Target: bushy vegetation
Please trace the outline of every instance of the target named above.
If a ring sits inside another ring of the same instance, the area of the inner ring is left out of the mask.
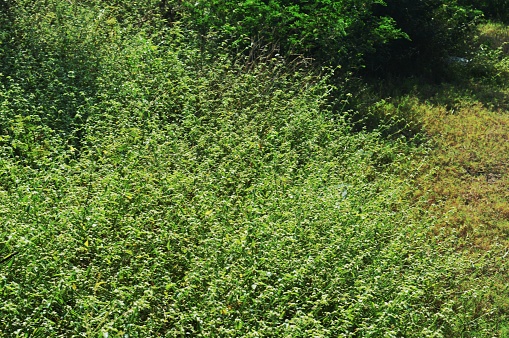
[[[478,9],[483,11],[487,18],[494,20],[501,21],[507,23],[509,22],[509,3],[504,0],[479,0],[475,1],[471,0],[461,0],[460,3],[466,6],[471,6]]]
[[[475,24],[483,13],[468,6],[462,6],[455,0],[397,1],[362,1],[354,0],[316,1],[312,2],[279,0],[275,1],[250,0],[246,1],[171,1],[164,4],[173,10],[172,19],[181,21],[199,34],[202,45],[215,41],[228,41],[240,51],[246,48],[252,53],[269,44],[271,50],[286,56],[298,54],[312,57],[321,64],[340,66],[349,70],[367,66],[370,72],[380,73],[393,72],[417,73],[432,68],[436,71],[443,62],[443,58],[453,54],[463,54],[469,51],[469,38],[474,31]],[[211,43],[212,49],[218,44]]]
[[[218,34],[220,39],[227,38],[234,45],[244,48],[248,47],[251,54],[262,46],[268,45],[283,55],[304,54],[318,59],[325,64],[358,67],[362,65],[364,53],[373,51],[376,46],[387,41],[407,36],[397,26],[391,17],[373,15],[373,8],[381,1],[360,1],[356,0],[300,2],[282,0],[269,2],[257,0],[255,1],[213,1],[195,3],[190,1],[184,1],[181,6],[184,10],[181,15],[203,38],[211,32]]]
[[[409,5],[387,1],[241,2],[138,1],[126,4],[120,1],[17,1],[1,3],[0,26],[0,316],[0,334],[7,337],[111,337],[193,336],[244,337],[269,336],[306,337],[395,337],[488,336],[503,328],[504,313],[487,300],[494,295],[486,284],[479,284],[470,259],[456,250],[457,233],[432,231],[442,219],[428,209],[430,194],[415,192],[416,179],[427,162],[422,125],[429,126],[419,98],[407,96],[398,102],[389,98],[356,107],[366,109],[358,112],[347,111],[360,96],[341,86],[352,74],[335,68],[345,63],[353,71],[393,50],[396,39],[416,39],[395,13]],[[432,4],[436,13],[463,12],[449,23],[471,23],[473,12],[458,5],[447,9],[438,1]],[[448,53],[447,47],[436,44],[437,58]],[[443,29],[451,39],[459,32],[444,24]],[[427,24],[430,13],[419,10]],[[501,69],[502,59],[493,62]]]

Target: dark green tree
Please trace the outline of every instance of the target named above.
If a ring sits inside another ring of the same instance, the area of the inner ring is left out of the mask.
[[[285,55],[298,54],[313,57],[322,63],[354,67],[361,66],[364,54],[374,51],[374,46],[407,36],[396,25],[390,16],[373,16],[373,9],[385,3],[378,0],[363,1],[355,0],[328,0],[306,1],[272,0],[247,0],[243,1],[221,0],[210,1],[182,1],[180,6],[185,14],[181,15],[204,40],[214,32],[219,39],[228,39],[232,45],[242,49],[248,47],[257,48],[268,45],[277,46],[277,51]]]

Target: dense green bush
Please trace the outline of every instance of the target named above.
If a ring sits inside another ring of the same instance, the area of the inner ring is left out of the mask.
[[[343,0],[306,2],[308,1],[273,1],[252,0],[243,2],[233,1],[206,1],[201,2],[181,1],[174,8],[180,9],[180,19],[199,34],[203,44],[213,41],[212,48],[220,41],[226,40],[241,50],[247,47],[251,53],[270,44],[273,51],[286,55],[294,53],[312,57],[321,64],[340,66],[350,69],[355,69],[367,65],[369,72],[386,73],[414,72],[437,68],[447,56],[463,54],[467,51],[474,25],[481,12],[462,6],[454,0],[436,0],[414,1],[401,0],[371,1]]]
[[[325,64],[357,66],[362,65],[362,56],[367,52],[373,51],[374,46],[390,40],[406,36],[395,25],[394,21],[389,17],[372,15],[373,6],[381,1],[360,1],[356,0],[338,1],[290,1],[284,0],[272,1],[251,0],[247,1],[183,1],[180,7],[185,12],[182,16],[203,38],[210,38],[210,33],[219,33],[219,39],[228,39],[232,45],[237,46],[241,49],[249,47],[251,52],[255,49],[269,45],[282,54],[300,54],[313,57]]]

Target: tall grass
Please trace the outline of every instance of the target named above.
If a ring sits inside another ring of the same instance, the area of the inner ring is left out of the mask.
[[[479,33],[480,42],[486,44],[490,47],[494,49],[501,48],[504,54],[509,54],[509,28],[505,25],[501,23],[492,22],[488,22],[479,26]]]

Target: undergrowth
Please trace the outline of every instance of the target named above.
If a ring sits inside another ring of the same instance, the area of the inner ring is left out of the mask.
[[[418,132],[417,123],[401,123],[401,116],[418,103],[411,98],[399,105],[380,104],[371,110],[383,117],[379,127],[353,132],[346,114],[333,114],[328,95],[333,89],[327,82],[328,74],[293,65],[290,73],[283,58],[271,58],[246,70],[245,59],[209,54],[189,44],[185,30],[176,25],[166,28],[123,25],[108,15],[110,11],[58,1],[60,7],[48,9],[45,17],[28,10],[7,31],[20,40],[4,39],[0,81],[0,330],[4,337],[151,337],[155,336],[248,337],[266,336],[299,337],[413,337],[490,336],[494,328],[488,287],[477,284],[471,261],[460,255],[450,243],[457,236],[430,237],[436,220],[424,205],[426,197],[415,202],[410,191],[426,160],[419,156],[429,150],[423,144],[409,142]],[[79,14],[82,22],[71,26],[66,18]]]

